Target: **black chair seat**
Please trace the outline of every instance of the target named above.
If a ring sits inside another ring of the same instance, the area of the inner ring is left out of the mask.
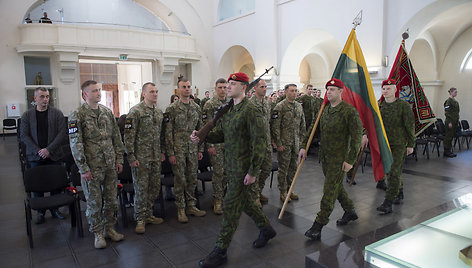
[[[212,181],[212,176],[213,172],[212,171],[208,171],[206,172],[198,173],[197,175],[197,179],[202,181],[209,182],[207,181]]]
[[[64,193],[60,194],[59,194],[46,197],[39,197],[31,198],[30,201],[30,205],[33,210],[40,210],[63,206],[71,204],[73,204],[75,199],[74,197],[68,194]]]
[[[272,167],[271,171],[274,172],[274,171],[278,171],[278,161],[277,163],[276,161],[272,163]]]
[[[161,184],[167,187],[174,187],[174,178],[171,174],[170,176],[165,176],[162,178],[161,179]]]

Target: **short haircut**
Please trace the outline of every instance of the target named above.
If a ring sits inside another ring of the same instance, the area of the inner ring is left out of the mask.
[[[96,81],[92,80],[88,80],[84,82],[81,86],[81,90],[84,91],[88,86],[98,84]]]
[[[178,80],[177,86],[179,87],[180,82],[189,82],[189,80],[187,78],[183,77],[182,78]]]
[[[225,83],[226,84],[227,83],[226,79],[222,78],[220,78],[216,80],[215,85],[216,87],[217,85],[217,84],[221,83]]]
[[[307,88],[312,87],[313,89],[313,85],[309,84],[306,86]]]
[[[452,87],[447,91],[450,93],[451,93],[457,90],[457,88],[453,87]]]
[[[293,84],[289,84],[285,85],[284,89],[285,91],[289,89],[288,88],[292,86],[297,87],[297,85],[296,85],[292,83]]]
[[[142,91],[144,91],[148,85],[155,86],[157,86],[152,82],[145,82],[147,83],[143,84],[142,89]]]
[[[34,96],[37,96],[39,92],[40,91],[44,92],[48,92],[50,91],[46,88],[44,87],[40,87],[36,88],[34,92]]]

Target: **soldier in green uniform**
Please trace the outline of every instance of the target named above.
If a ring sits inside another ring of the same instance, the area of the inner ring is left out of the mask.
[[[202,108],[202,110],[204,106],[207,101],[210,100],[210,93],[209,91],[205,91],[205,98],[202,99],[200,104]]]
[[[456,129],[459,123],[459,111],[460,113],[459,103],[454,99],[457,95],[457,88],[451,88],[448,90],[450,97],[444,102],[445,115],[446,119],[445,120],[446,133],[444,141],[444,157],[456,157],[456,154],[452,153],[452,141],[456,133]]]
[[[267,85],[264,80],[260,80],[254,87],[255,91],[254,95],[249,99],[259,110],[261,114],[262,113],[264,120],[265,131],[267,143],[264,160],[261,166],[260,170],[256,176],[256,182],[253,187],[255,196],[256,202],[259,206],[263,206],[261,203],[268,203],[268,198],[262,194],[263,189],[265,185],[265,182],[269,175],[272,169],[273,155],[273,151],[271,143],[270,125],[271,111],[270,103],[265,99],[267,89]]]
[[[186,79],[182,78],[178,83],[178,92],[180,99],[170,105],[166,110],[164,116],[166,149],[174,176],[174,187],[175,201],[178,212],[178,221],[182,223],[188,222],[187,214],[199,217],[204,216],[206,212],[197,208],[195,194],[198,165],[198,160],[202,159],[203,147],[198,148],[198,145],[192,143],[189,137],[193,130],[199,129],[202,125],[202,116],[200,106],[190,100],[191,90],[191,83]]]
[[[302,105],[303,109],[304,117],[305,115],[306,130],[309,131],[308,129],[314,119],[313,119],[315,116],[319,107],[317,110],[316,100],[314,96],[313,95],[314,91],[313,87],[310,83],[306,88],[307,93],[301,96],[302,97],[297,98],[297,101]]]
[[[227,181],[224,170],[224,142],[219,143],[207,143],[207,148],[213,170],[212,176],[213,196],[213,212],[217,215],[224,214],[222,209],[224,193],[227,187]],[[220,78],[215,83],[215,96],[206,102],[203,108],[202,117],[203,123],[204,125],[213,119],[213,116],[219,107],[226,104],[227,82],[224,78]],[[221,128],[220,122],[212,131],[216,131]]]
[[[343,81],[333,78],[326,83],[327,97],[330,103],[326,105],[321,117],[320,124],[321,135],[320,148],[320,158],[325,179],[322,198],[319,211],[313,225],[304,235],[311,239],[318,240],[321,238],[321,233],[323,226],[329,222],[329,217],[333,210],[335,201],[338,200],[345,212],[341,219],[337,220],[336,225],[345,225],[352,221],[356,220],[358,217],[354,209],[354,205],[352,201],[348,196],[343,186],[343,179],[345,175],[353,166],[360,148],[362,135],[362,124],[357,110],[351,105],[343,101],[341,96],[344,88]],[[305,145],[307,141],[305,138]]]
[[[224,202],[224,210],[220,233],[213,251],[199,262],[200,267],[217,267],[227,260],[226,251],[236,230],[242,210],[253,219],[260,230],[259,237],[253,243],[254,248],[264,247],[276,234],[262,210],[256,203],[250,192],[250,185],[256,182],[256,175],[259,171],[265,155],[266,147],[266,134],[264,130],[264,119],[262,113],[245,96],[245,90],[248,85],[249,77],[243,73],[234,73],[228,79],[228,96],[234,99],[234,105],[222,118],[222,129],[207,136],[207,142],[225,141],[225,167],[229,180],[228,188]],[[191,137],[192,141],[198,143],[199,139],[195,130]]]
[[[398,92],[395,80],[385,80],[382,84],[382,96],[379,107],[392,154],[393,160],[390,171],[387,176],[388,180],[387,188],[384,202],[376,209],[382,214],[387,214],[392,212],[392,204],[399,195],[402,186],[401,177],[403,163],[406,156],[412,153],[415,146],[415,122],[414,115],[410,106],[408,103],[398,98]]]
[[[295,84],[287,84],[285,87],[285,93],[286,99],[278,103],[272,112],[272,118],[271,127],[272,139],[277,147],[277,155],[279,167],[278,174],[278,185],[280,193],[280,200],[285,201],[289,189],[293,180],[297,167],[297,160],[301,143],[303,142],[306,132],[306,125],[302,105],[295,101],[298,91]],[[300,198],[293,191],[288,200],[297,200]]]
[[[104,234],[115,242],[123,240],[124,235],[117,233],[113,227],[116,223],[117,201],[117,172],[121,173],[123,166],[123,145],[119,129],[111,110],[99,103],[101,99],[101,90],[96,81],[88,80],[81,85],[82,96],[86,103],[71,113],[68,119],[68,125],[71,151],[81,176],[81,183],[87,202],[86,214],[90,227],[90,231],[94,233],[95,239],[94,248],[106,248]]]
[[[162,130],[163,112],[157,107],[158,95],[158,90],[154,83],[148,82],[143,85],[142,89],[143,101],[131,108],[126,118],[124,139],[126,147],[127,157],[131,167],[135,194],[134,201],[135,217],[137,222],[135,232],[141,234],[145,232],[145,223],[158,224],[163,222],[163,218],[158,218],[153,215],[153,208],[154,202],[159,194],[160,187],[161,161],[165,160],[163,144],[163,136]]]

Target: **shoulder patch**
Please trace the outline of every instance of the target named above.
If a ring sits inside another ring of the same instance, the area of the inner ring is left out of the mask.
[[[170,117],[168,112],[167,112],[163,114],[163,121],[164,123],[168,123],[170,121]]]
[[[78,132],[78,130],[77,121],[75,120],[68,122],[68,133],[70,134],[74,134]]]
[[[207,113],[208,112],[204,111],[202,113],[202,119],[207,119]]]
[[[133,126],[132,122],[132,119],[128,118],[127,118],[125,122],[124,128],[127,129],[132,129],[132,124]]]
[[[272,114],[272,119],[277,119],[278,117],[278,111],[273,111]]]

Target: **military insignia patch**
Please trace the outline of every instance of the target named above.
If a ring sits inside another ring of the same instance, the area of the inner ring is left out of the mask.
[[[237,78],[236,75],[232,75],[232,77],[231,78],[235,80]]]
[[[164,123],[168,123],[170,120],[169,114],[168,113],[164,113],[163,116],[163,121]]]
[[[332,84],[335,84],[335,81],[333,80],[332,79],[330,83]]]
[[[68,133],[70,134],[74,134],[78,132],[77,121],[71,121],[70,123],[69,121],[68,128]]]
[[[278,111],[273,111],[272,115],[272,119],[277,119],[278,117]]]
[[[207,114],[208,113],[204,112],[202,114],[202,119],[207,119]]]
[[[132,127],[132,120],[130,119],[126,119],[124,127],[126,129],[131,129]]]

